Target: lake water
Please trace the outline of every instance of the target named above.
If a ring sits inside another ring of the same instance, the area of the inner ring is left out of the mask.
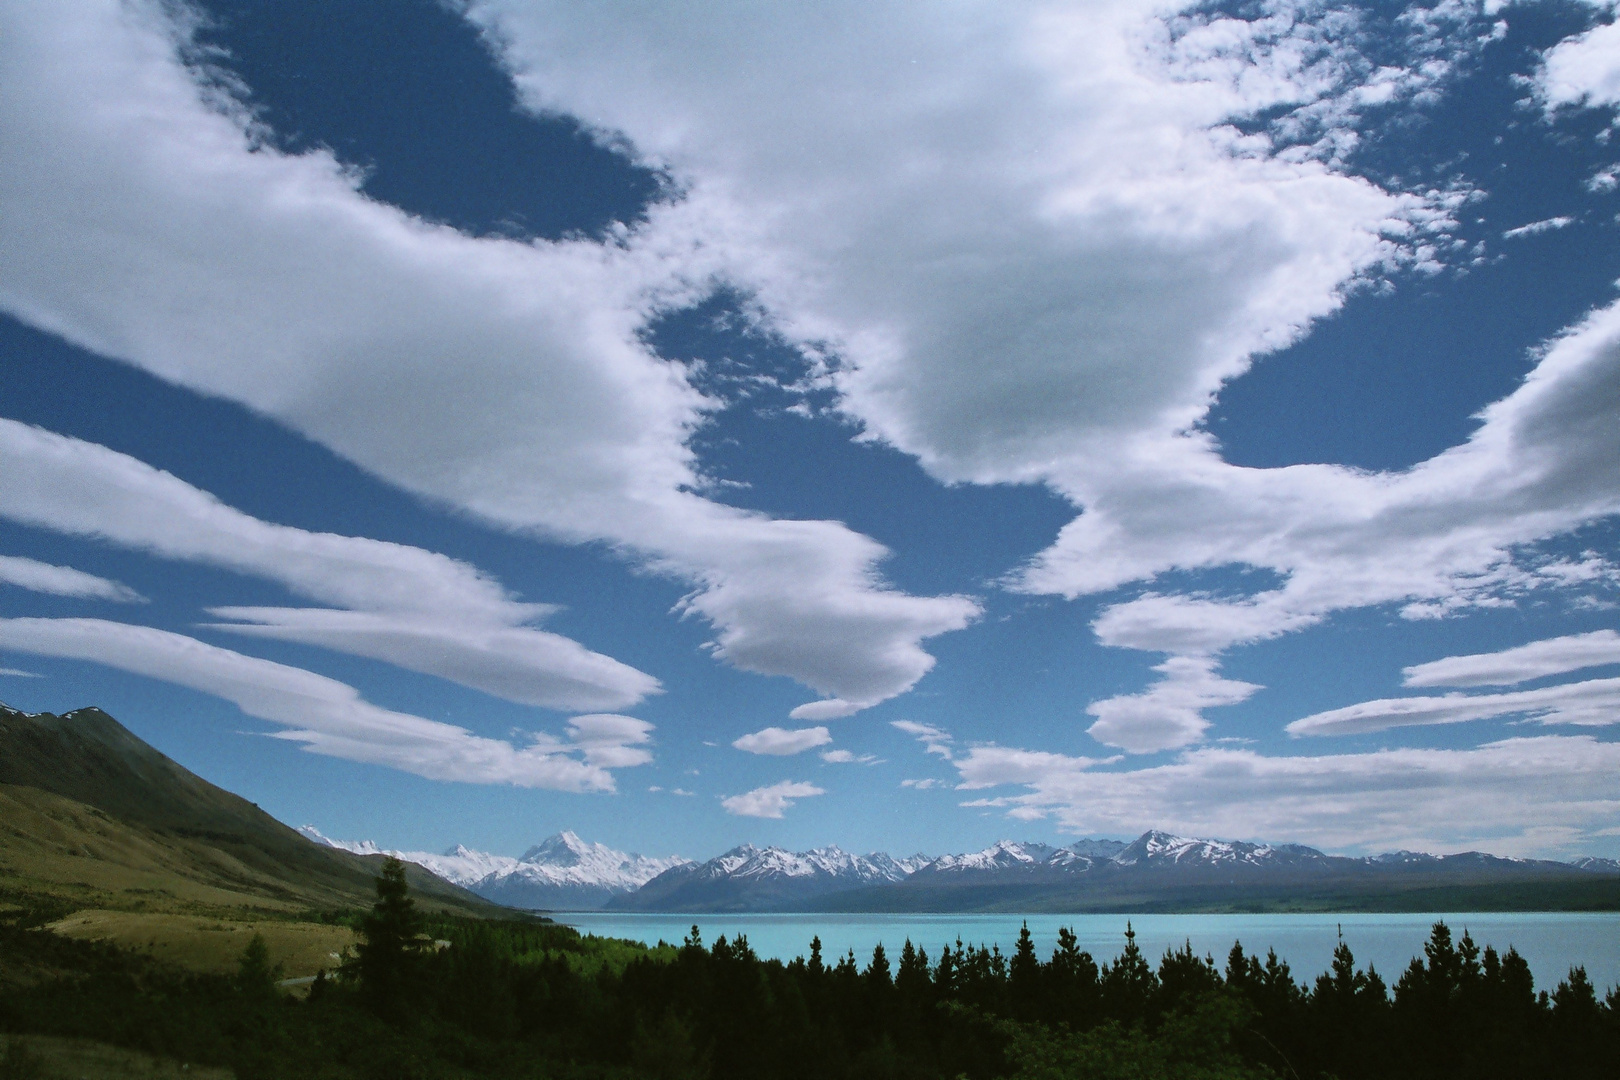
[[[1198,954],[1212,954],[1221,967],[1234,940],[1261,957],[1270,948],[1290,964],[1296,980],[1309,981],[1328,969],[1340,929],[1361,968],[1373,964],[1391,988],[1414,955],[1420,955],[1434,921],[1445,921],[1458,939],[1466,928],[1481,948],[1490,943],[1503,953],[1512,945],[1528,962],[1539,988],[1552,989],[1574,965],[1584,965],[1600,996],[1620,981],[1620,913],[1239,914],[1039,915],[993,914],[824,914],[671,915],[588,912],[556,914],[556,920],[599,936],[678,944],[696,923],[706,945],[720,935],[744,934],[757,954],[786,961],[808,953],[809,939],[819,935],[828,962],[853,949],[863,968],[877,943],[883,943],[893,962],[906,938],[936,959],[942,946],[960,939],[967,944],[997,945],[1009,954],[1026,919],[1039,954],[1045,959],[1056,945],[1058,927],[1071,926],[1083,948],[1101,962],[1115,958],[1123,947],[1127,918],[1136,930],[1139,945],[1152,961],[1188,941]]]

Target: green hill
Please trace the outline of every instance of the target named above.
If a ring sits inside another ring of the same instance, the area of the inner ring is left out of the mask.
[[[200,778],[145,743],[100,709],[86,708],[63,714],[27,714],[0,704],[0,901],[12,907],[82,908],[221,915],[230,913],[293,916],[300,912],[369,905],[382,856],[358,856],[313,843],[251,803]],[[498,911],[493,905],[416,867],[408,867],[412,886],[423,905],[474,913]]]

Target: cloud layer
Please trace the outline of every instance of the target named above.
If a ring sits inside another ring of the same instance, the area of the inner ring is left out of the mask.
[[[1620,745],[1580,735],[1506,739],[1469,749],[1391,749],[1359,754],[1283,757],[1248,750],[1211,747],[1187,751],[1166,765],[1130,771],[1105,771],[1085,758],[1007,750],[988,751],[959,765],[965,786],[1022,784],[1022,793],[972,800],[965,805],[995,807],[1025,820],[1046,818],[1077,834],[1129,834],[1156,827],[1198,835],[1309,843],[1332,850],[1370,853],[1397,848],[1442,851],[1483,846],[1504,854],[1541,853],[1577,845],[1620,811]]]
[[[626,717],[577,717],[570,728],[571,744],[540,733],[523,747],[473,734],[462,728],[387,709],[366,702],[353,687],[308,671],[237,653],[171,632],[96,619],[0,619],[0,649],[93,662],[224,698],[249,715],[286,728],[275,736],[299,742],[312,752],[394,768],[436,780],[505,784],[579,792],[615,790],[609,768],[640,764],[649,758],[637,744],[646,743],[651,725]]]
[[[467,564],[418,548],[364,538],[318,533],[265,522],[236,510],[174,476],[104,447],[0,418],[0,469],[8,478],[0,490],[0,517],[61,533],[96,538],[163,557],[204,563],[279,582],[297,595],[351,609],[237,607],[212,609],[215,616],[234,621],[213,627],[244,635],[301,642],[380,660],[447,679],[516,702],[573,711],[630,707],[661,688],[655,678],[565,637],[524,625],[555,610],[548,605],[517,602],[496,581]]]
[[[1286,730],[1293,735],[1344,735],[1368,733],[1398,727],[1456,723],[1502,716],[1525,715],[1540,723],[1603,726],[1620,723],[1620,678],[1591,680],[1511,693],[1473,695],[1449,694],[1438,697],[1411,697],[1370,701],[1307,716],[1288,724]]]
[[[570,113],[618,137],[681,180],[688,209],[708,226],[725,274],[757,297],[768,326],[837,358],[828,375],[844,411],[945,481],[1044,482],[1084,511],[1015,579],[1015,588],[1070,597],[1101,593],[1177,571],[1244,565],[1274,570],[1287,584],[1272,592],[1226,599],[1157,593],[1109,609],[1097,623],[1104,642],[1194,658],[1302,628],[1341,608],[1400,602],[1415,616],[1493,600],[1523,576],[1512,551],[1615,511],[1620,502],[1612,440],[1587,428],[1612,411],[1614,312],[1599,312],[1552,349],[1526,387],[1492,409],[1476,439],[1404,475],[1375,475],[1329,465],[1260,470],[1232,467],[1197,426],[1222,385],[1338,308],[1347,292],[1396,263],[1438,269],[1463,192],[1383,189],[1339,165],[1365,113],[1442,89],[1455,63],[1501,32],[1478,6],[1403,12],[1382,36],[1412,50],[1404,64],[1362,56],[1355,29],[1371,9],[1270,3],[1245,18],[1135,3],[971,6],[941,20],[902,5],[850,5],[832,23],[809,11],[764,24],[725,7],[698,21],[652,6],[481,0],[471,14],[492,29],[532,107]],[[1154,749],[1197,739],[1205,724],[1179,676],[1141,694],[1101,703],[1097,732],[1115,745]],[[1241,700],[1235,684],[1213,691],[1210,705]],[[740,48],[756,63],[727,63]]]
[[[876,572],[885,548],[833,521],[775,521],[705,500],[687,441],[712,405],[690,386],[684,370],[651,354],[639,333],[654,315],[702,297],[717,272],[693,204],[662,205],[647,226],[608,240],[528,244],[462,236],[361,196],[354,176],[323,152],[289,157],[254,142],[245,112],[204,93],[175,55],[186,29],[165,19],[158,5],[85,0],[69,5],[7,10],[0,33],[0,58],[17,83],[0,108],[0,153],[18,165],[0,177],[0,204],[11,227],[0,261],[0,306],[29,323],[207,394],[223,396],[274,417],[389,481],[502,526],[570,542],[605,541],[650,567],[693,584],[683,607],[715,625],[715,655],[747,670],[794,677],[829,700],[818,715],[857,710],[910,688],[933,664],[921,641],[968,624],[978,607],[966,597],[912,597],[885,586]]]

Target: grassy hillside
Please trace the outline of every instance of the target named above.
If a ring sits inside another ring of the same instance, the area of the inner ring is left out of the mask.
[[[283,920],[248,921],[164,913],[84,909],[46,925],[46,929],[80,940],[103,941],[144,951],[155,958],[192,971],[226,974],[236,971],[247,944],[255,934],[262,937],[268,949],[271,963],[280,966],[284,978],[300,978],[336,968],[342,952],[358,943],[359,935],[346,925]]]
[[[0,835],[0,866],[22,881],[0,883],[5,889],[37,885],[50,894],[76,900],[86,891],[115,893],[116,904],[96,896],[97,907],[160,906],[170,910],[220,902],[219,891],[237,898],[222,902],[277,910],[369,903],[380,858],[359,856],[314,844],[251,803],[196,776],[139,739],[100,709],[88,708],[64,714],[26,714],[0,704],[0,789],[20,813],[0,816],[7,826]],[[411,885],[427,906],[444,905],[471,910],[490,907],[484,901],[415,867]],[[78,857],[90,861],[82,865],[63,862]],[[57,797],[44,800],[26,789]]]

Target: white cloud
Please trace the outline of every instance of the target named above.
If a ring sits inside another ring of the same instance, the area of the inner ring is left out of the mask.
[[[1602,107],[1620,104],[1620,23],[1612,21],[1566,39],[1543,54],[1543,66],[1534,79],[1538,94],[1548,111],[1577,106]]]
[[[1334,851],[1371,852],[1401,848],[1444,851],[1483,847],[1504,854],[1546,854],[1594,835],[1620,812],[1620,745],[1577,735],[1508,739],[1469,749],[1393,749],[1361,754],[1289,757],[1267,756],[1251,750],[1208,747],[1184,752],[1168,765],[1115,773],[1092,768],[1089,759],[1033,754],[1021,763],[1007,757],[994,765],[995,782],[1024,785],[1024,793],[965,803],[1049,818],[1080,835],[1135,833],[1153,827],[1191,834],[1308,843]]]
[[[408,669],[434,675],[513,701],[564,710],[630,707],[661,688],[657,679],[564,636],[533,628],[455,620],[452,611],[439,614],[382,614],[321,609],[228,607],[210,609],[210,614],[238,622],[205,624],[211,628],[244,635],[300,642],[385,661]]]
[[[802,704],[789,711],[791,719],[807,721],[838,719],[852,714],[860,710],[861,705],[834,698]]]
[[[1501,32],[1472,4],[1406,12],[1382,41],[1404,40],[1413,51],[1406,66],[1380,66],[1354,50],[1366,10],[1272,2],[1248,19],[1127,2],[1054,9],[987,4],[938,19],[906,6],[854,5],[830,21],[808,11],[763,22],[720,11],[697,21],[658,8],[486,0],[472,16],[494,27],[531,106],[576,114],[672,172],[726,243],[726,273],[760,300],[766,322],[793,340],[831,344],[839,362],[829,373],[845,411],[945,481],[1045,482],[1085,511],[1018,580],[1025,590],[1073,595],[1101,592],[1170,571],[1245,563],[1277,570],[1286,589],[1228,602],[1161,597],[1098,624],[1124,644],[1195,656],[1309,625],[1336,608],[1400,600],[1488,600],[1507,550],[1589,519],[1593,506],[1563,503],[1542,515],[1496,505],[1500,481],[1527,471],[1514,460],[1490,476],[1462,467],[1435,489],[1436,473],[1399,479],[1322,466],[1267,470],[1233,468],[1195,427],[1221,385],[1340,306],[1345,293],[1395,259],[1437,269],[1438,244],[1469,191],[1392,192],[1336,170],[1362,112],[1439,91],[1458,60]],[[1287,116],[1259,135],[1239,136],[1227,122],[1281,109]],[[1160,746],[1202,726],[1183,712]],[[1471,527],[1469,510],[1503,519]]]
[[[917,790],[927,790],[944,786],[945,782],[936,778],[927,778],[923,779],[903,779],[899,785],[903,788],[911,788]]]
[[[1540,723],[1598,726],[1620,723],[1620,677],[1585,681],[1524,691],[1481,695],[1449,694],[1437,697],[1412,697],[1369,701],[1304,717],[1287,725],[1286,731],[1294,735],[1348,735],[1379,731],[1397,727],[1456,723],[1502,716],[1525,715]]]
[[[0,490],[0,516],[42,529],[107,541],[165,558],[194,561],[274,580],[301,596],[324,603],[377,612],[451,613],[458,618],[503,623],[519,622],[549,613],[551,607],[515,602],[496,581],[467,564],[414,547],[363,538],[308,531],[263,521],[241,512],[171,474],[103,446],[0,418],[0,462],[8,481]]]
[[[1502,234],[1504,239],[1513,239],[1536,235],[1548,232],[1561,230],[1573,223],[1575,219],[1569,216],[1558,216],[1541,220],[1507,230]]]
[[[239,621],[213,627],[235,633],[318,645],[438,676],[514,701],[566,710],[627,708],[660,689],[657,679],[565,637],[523,625],[553,612],[553,606],[514,601],[498,582],[468,564],[419,548],[364,538],[314,532],[265,522],[236,510],[174,476],[104,447],[0,418],[0,467],[9,479],[0,490],[0,516],[59,532],[101,539],[168,558],[196,561],[276,581],[303,597],[361,610],[290,608],[217,608],[213,615]]]
[[[286,728],[275,737],[297,741],[313,752],[393,768],[438,780],[504,784],[579,792],[615,790],[606,752],[607,721],[629,721],[616,727],[620,743],[644,741],[648,725],[622,717],[582,717],[575,720],[575,747],[539,733],[524,747],[476,735],[460,727],[378,707],[362,699],[354,687],[308,671],[244,655],[171,632],[96,619],[17,619],[0,619],[0,647],[27,653],[89,661],[227,699],[247,714]],[[585,762],[569,756],[583,748]]]
[[[837,764],[856,763],[866,765],[874,765],[884,761],[872,753],[856,755],[851,751],[840,749],[821,752],[818,756],[825,762],[829,764]]]
[[[1551,638],[1491,653],[1454,656],[1403,668],[1404,685],[1411,687],[1508,685],[1596,666],[1620,663],[1620,633],[1606,629],[1587,633]]]
[[[1093,629],[1103,645],[1173,653],[1182,656],[1201,656],[1217,653],[1233,645],[1261,640],[1312,625],[1320,620],[1320,613],[1288,610],[1282,595],[1275,592],[1245,599],[1217,599],[1201,595],[1179,595],[1150,592],[1130,601],[1110,605],[1093,621]]]
[[[824,790],[809,783],[785,781],[770,786],[757,788],[743,794],[722,799],[722,806],[732,815],[778,819],[782,817],[784,810],[795,805],[794,800],[826,794]]]
[[[731,745],[736,748],[753,754],[781,756],[792,755],[832,742],[830,733],[826,727],[817,727],[790,730],[777,727],[768,727],[761,730],[738,738]]]
[[[0,555],[0,584],[9,584],[33,591],[56,595],[79,598],[109,600],[120,602],[138,602],[146,599],[134,590],[120,583],[68,567],[59,566],[24,557]]]
[[[508,526],[570,541],[606,540],[695,585],[684,607],[716,625],[716,655],[748,670],[795,677],[824,696],[793,715],[820,722],[905,691],[933,664],[921,643],[977,616],[969,598],[904,596],[875,577],[885,549],[833,522],[772,521],[706,502],[687,439],[709,408],[679,369],[648,354],[636,331],[724,281],[758,300],[761,323],[822,357],[843,411],[947,481],[1046,483],[1084,511],[1018,579],[1019,588],[1077,597],[1183,570],[1246,564],[1276,571],[1282,588],[1221,604],[1199,596],[1112,614],[1121,644],[1200,656],[1305,625],[1339,608],[1402,602],[1413,615],[1496,601],[1515,578],[1514,549],[1615,511],[1613,311],[1601,312],[1549,350],[1526,385],[1491,409],[1471,442],[1399,475],[1336,468],[1236,469],[1195,426],[1222,385],[1339,308],[1347,292],[1396,261],[1432,267],[1465,191],[1394,192],[1340,171],[1359,113],[1440,89],[1455,61],[1495,33],[1468,3],[1400,16],[1409,63],[1382,67],[1356,52],[1359,12],[1275,1],[1247,20],[1137,0],[1054,9],[990,3],[941,17],[907,4],[792,10],[765,21],[726,7],[696,19],[674,6],[498,1],[475,4],[534,108],[569,114],[672,175],[685,193],[611,244],[475,242],[361,198],[329,157],[249,153],[238,121],[204,112],[165,35],[128,9],[86,0],[78,9],[35,8],[0,35],[16,91],[6,99],[0,205],[17,224],[0,256],[6,310],[79,343],[272,415],[394,483]],[[1284,119],[1244,136],[1230,124],[1282,111]]]
[[[583,750],[585,762],[605,769],[637,766],[652,762],[652,753],[643,746],[651,741],[652,724],[635,718],[614,714],[591,714],[572,717],[568,724],[569,740]]]
[[[18,90],[0,103],[0,155],[17,166],[0,175],[8,242],[0,253],[0,306],[27,322],[201,392],[243,403],[288,425],[390,482],[503,527],[566,542],[606,542],[644,565],[694,585],[683,607],[715,625],[715,655],[749,671],[792,676],[831,701],[823,710],[859,709],[909,689],[934,663],[920,642],[970,623],[979,607],[967,597],[912,597],[887,587],[876,571],[887,550],[833,521],[778,521],[704,500],[688,439],[711,407],[678,366],[652,355],[639,333],[655,315],[701,298],[716,284],[724,227],[695,199],[654,208],[649,223],[600,243],[581,239],[547,244],[472,238],[412,219],[355,191],[356,178],[323,151],[292,157],[252,143],[243,114],[212,110],[174,52],[183,32],[161,16],[158,4],[83,1],[6,11],[0,58]]]
[[[1285,578],[1280,587],[1235,599],[1153,593],[1105,608],[1095,623],[1105,642],[1201,656],[1312,624],[1333,611],[1399,602],[1407,618],[1445,616],[1473,607],[1505,604],[1532,588],[1608,587],[1600,566],[1575,573],[1535,562],[1535,543],[1620,512],[1620,358],[1620,304],[1595,312],[1547,346],[1522,386],[1482,412],[1482,425],[1467,442],[1401,473],[1375,474],[1326,464],[1263,470],[1233,467],[1219,460],[1213,440],[1191,435],[1121,447],[1113,471],[1094,470],[1084,475],[1084,512],[1023,572],[1018,588],[1072,596],[1102,592],[1173,570],[1200,570],[1245,565],[1271,570]]]
[[[843,5],[835,18],[807,10],[763,21],[724,9],[697,21],[669,7],[487,1],[473,5],[473,18],[496,26],[531,106],[574,113],[672,170],[727,247],[727,272],[757,294],[776,325],[796,340],[833,342],[844,362],[836,377],[847,410],[944,479],[984,481],[1049,479],[1051,463],[1094,454],[1141,426],[1178,430],[1195,420],[1220,382],[1338,306],[1344,284],[1394,254],[1386,236],[1411,229],[1401,218],[1419,204],[1299,156],[1274,155],[1268,138],[1241,139],[1225,124],[1234,117],[1336,97],[1357,75],[1321,12],[1279,3],[1257,23],[1190,16],[1166,26],[1163,4],[1122,2],[1059,9],[990,4],[957,8],[947,20],[904,4]]]
[[[1099,719],[1086,730],[1096,741],[1137,754],[1177,748],[1200,739],[1209,722],[1201,715],[1204,708],[1241,703],[1262,687],[1254,684],[1222,678],[1215,672],[1215,661],[1202,657],[1172,657],[1154,668],[1166,677],[1141,693],[1117,696],[1090,704],[1086,711]]]
[[[36,673],[14,668],[0,667],[0,676],[30,678],[41,678],[42,676]]]
[[[951,746],[954,740],[949,733],[935,726],[907,720],[890,721],[891,726],[913,737],[923,744],[927,753],[934,754],[951,761],[953,753]]]
[[[961,777],[961,788],[967,790],[979,789],[1011,783],[1031,783],[1031,777],[1051,775],[1065,775],[1085,770],[1113,759],[1098,759],[991,745],[975,746],[954,762]]]

